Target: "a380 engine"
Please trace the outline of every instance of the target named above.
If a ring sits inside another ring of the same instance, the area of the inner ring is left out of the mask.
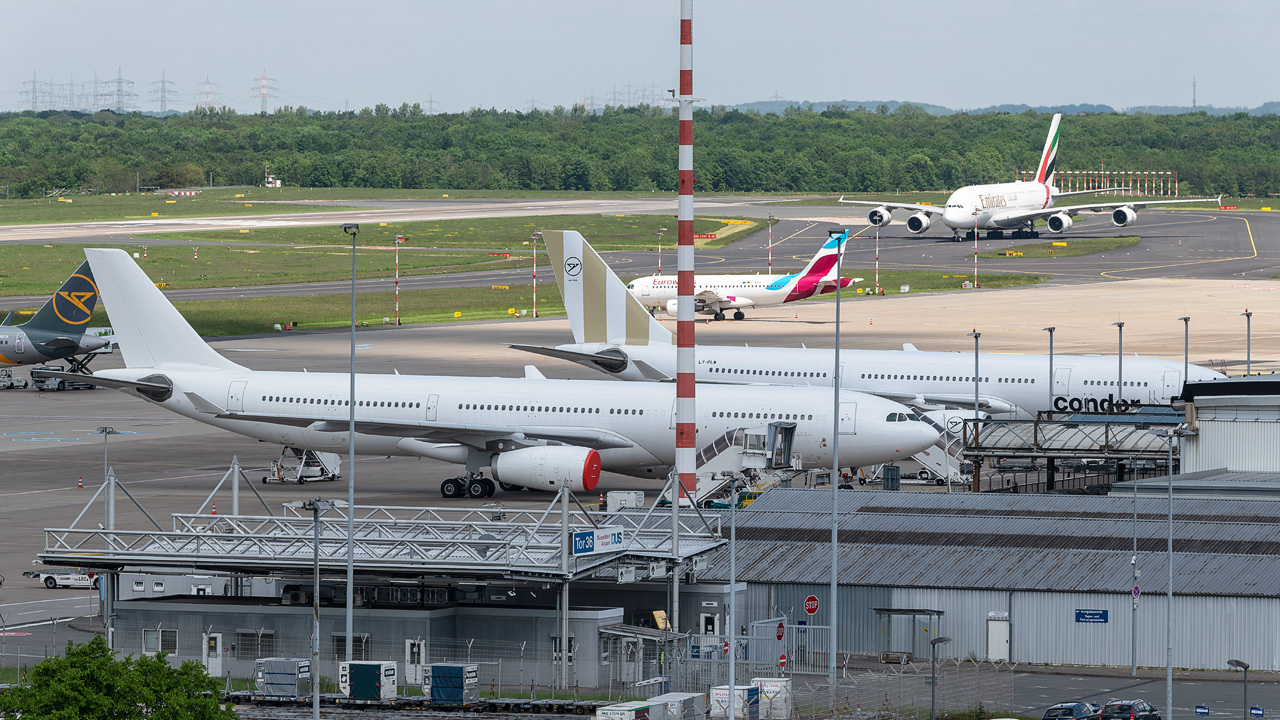
[[[493,478],[499,482],[542,490],[556,490],[566,485],[574,492],[591,491],[598,485],[601,469],[601,457],[595,449],[570,446],[548,446],[523,448],[494,455],[490,464]]]
[[[1070,228],[1073,223],[1073,219],[1065,213],[1058,213],[1047,218],[1047,226],[1050,231],[1056,233],[1061,233]]]
[[[908,218],[906,223],[909,231],[914,234],[919,234],[927,231],[930,226],[930,217],[926,214],[922,212],[913,215]]]
[[[1132,224],[1136,218],[1136,213],[1132,208],[1126,207],[1115,208],[1111,216],[1113,224],[1118,227],[1126,227]]]
[[[873,225],[880,227],[885,227],[892,221],[892,213],[887,207],[878,207],[871,210],[868,214],[868,221]]]

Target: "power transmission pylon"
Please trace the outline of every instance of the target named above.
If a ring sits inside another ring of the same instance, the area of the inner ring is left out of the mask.
[[[112,108],[115,113],[122,114],[136,107],[137,93],[131,92],[134,82],[123,78],[121,70],[118,66],[117,77],[106,82],[109,86],[114,84],[114,103]],[[97,93],[95,78],[95,98]]]
[[[178,95],[177,84],[167,80],[163,70],[161,80],[152,82],[153,88],[147,92],[149,97],[154,100],[158,100],[160,108],[160,114],[165,116],[169,107],[169,100],[170,96],[176,98]]]
[[[267,112],[267,99],[279,97],[271,92],[279,89],[269,84],[275,80],[268,77],[264,68],[263,75],[255,80],[257,84],[252,87],[253,92],[250,98],[261,98],[261,113],[265,115]]]
[[[197,89],[194,95],[194,101],[196,106],[212,110],[221,102],[221,95],[218,91],[218,84],[210,82],[208,75],[205,82],[197,83]]]

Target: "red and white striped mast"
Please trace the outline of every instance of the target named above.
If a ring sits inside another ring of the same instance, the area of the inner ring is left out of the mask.
[[[672,584],[671,631],[679,632],[679,587],[680,583],[679,516],[680,499],[696,491],[696,446],[694,280],[694,223],[692,121],[693,109],[692,52],[692,24],[693,0],[681,0],[679,93],[678,98],[678,240],[677,269],[678,273],[676,383],[676,452],[675,457],[678,491],[673,487],[672,518],[672,551],[676,566]]]
[[[399,288],[399,271],[398,252],[400,245],[404,243],[407,239],[404,235],[396,235],[394,239],[395,255],[395,326],[401,326],[400,315]]]

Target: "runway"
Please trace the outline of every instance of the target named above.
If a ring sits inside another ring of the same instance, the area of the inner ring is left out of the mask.
[[[1043,234],[1040,240],[979,240],[980,252],[1051,240],[1139,234],[1140,245],[1122,250],[1070,258],[1004,258],[980,260],[978,272],[1050,275],[1055,284],[1160,277],[1266,279],[1280,273],[1280,218],[1274,214],[1151,209],[1140,212],[1133,227],[1115,228],[1106,214],[1081,214],[1070,231],[1062,235]],[[357,211],[161,221],[0,227],[0,242],[124,245],[163,242],[165,232],[238,228],[261,222],[256,227],[384,222],[448,218],[529,216],[575,214],[672,214],[676,208],[673,200],[640,198],[624,200],[555,200],[381,201]],[[777,274],[801,269],[833,227],[847,227],[853,234],[845,261],[850,268],[871,269],[875,261],[875,233],[862,214],[849,208],[764,202],[739,198],[707,198],[697,201],[698,215],[765,218],[771,213],[780,220],[773,229],[772,269]],[[882,270],[918,270],[961,275],[972,274],[972,242],[951,242],[951,231],[935,228],[919,236],[908,233],[902,222],[880,229],[880,263]],[[698,251],[699,273],[766,273],[770,271],[768,232],[763,229],[722,248]],[[350,292],[350,282],[338,279],[330,282],[167,290],[172,301]],[[402,289],[447,288],[531,284],[533,268],[511,268],[401,277]],[[658,254],[651,250],[601,253],[622,278],[632,278],[658,271]],[[358,280],[357,292],[385,291],[391,288],[391,278]],[[5,299],[9,308],[40,304],[46,297],[26,296]],[[668,252],[664,271],[674,271],[675,252]]]

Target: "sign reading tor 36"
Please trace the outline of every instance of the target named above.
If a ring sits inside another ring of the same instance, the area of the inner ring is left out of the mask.
[[[614,551],[621,549],[623,542],[623,532],[621,527],[604,527],[573,533],[573,539],[572,554],[577,555]]]

